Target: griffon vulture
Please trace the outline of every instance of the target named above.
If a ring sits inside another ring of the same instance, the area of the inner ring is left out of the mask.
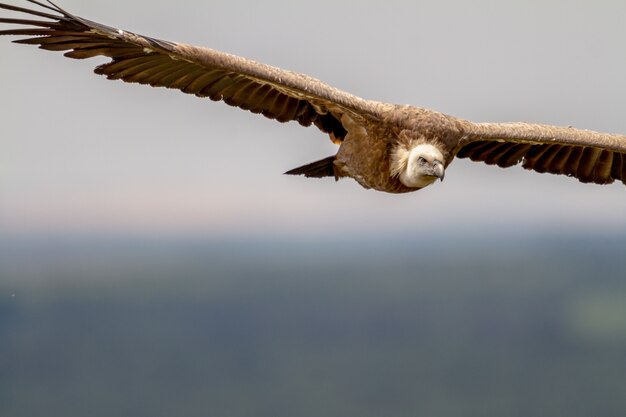
[[[0,35],[26,36],[14,42],[38,45],[42,50],[65,51],[65,56],[78,59],[100,56],[110,57],[110,61],[96,68],[95,72],[110,79],[170,88],[236,106],[281,122],[296,121],[303,126],[315,125],[339,146],[337,154],[286,172],[309,177],[351,177],[364,187],[392,193],[403,193],[421,189],[444,177],[445,169],[456,156],[506,168],[521,163],[524,168],[542,173],[560,174],[574,177],[585,183],[608,184],[617,180],[626,184],[626,136],[599,133],[571,128],[522,123],[475,123],[423,108],[365,100],[339,90],[306,75],[284,70],[215,50],[155,39],[104,25],[70,14],[54,4],[28,0],[42,9],[34,10],[1,3],[0,8],[35,16],[28,18],[0,18],[0,22],[17,26],[0,31]]]

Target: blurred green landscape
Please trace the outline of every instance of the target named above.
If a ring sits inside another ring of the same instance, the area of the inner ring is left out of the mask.
[[[626,416],[626,237],[563,236],[558,238],[403,239],[307,240],[204,241],[196,239],[2,239],[0,243],[0,416],[12,417],[209,416],[213,417],[414,416],[522,416]]]

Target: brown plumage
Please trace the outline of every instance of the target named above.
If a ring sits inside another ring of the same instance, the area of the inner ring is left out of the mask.
[[[287,173],[312,177],[352,177],[364,187],[394,193],[414,191],[443,178],[444,170],[456,156],[503,167],[520,164],[528,170],[571,176],[585,183],[608,184],[616,180],[626,184],[626,136],[599,133],[571,128],[521,123],[475,123],[421,108],[370,101],[346,93],[305,75],[280,69],[215,50],[160,40],[113,28],[72,15],[50,2],[27,0],[43,9],[33,10],[2,3],[0,8],[35,16],[27,19],[0,18],[0,22],[17,26],[0,31],[0,35],[26,36],[14,42],[38,45],[42,49],[65,52],[65,56],[78,59],[105,56],[112,59],[94,70],[110,79],[170,88],[229,104],[282,122],[295,121],[304,126],[314,125],[340,146],[337,155],[291,170]]]

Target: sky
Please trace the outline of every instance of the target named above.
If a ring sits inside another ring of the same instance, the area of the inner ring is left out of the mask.
[[[333,154],[337,149],[318,129],[278,123],[241,110],[169,90],[112,82],[91,72],[102,60],[75,61],[31,46],[11,44],[8,37],[0,37],[0,236],[55,234],[130,234],[164,236],[237,237],[259,236],[344,238],[357,236],[467,236],[570,233],[621,234],[626,228],[626,189],[622,183],[608,186],[585,185],[570,178],[528,172],[519,167],[504,169],[458,159],[447,170],[445,182],[402,196],[364,190],[353,180],[316,180],[281,175],[287,170]],[[287,1],[241,2],[180,0],[176,2],[59,0],[58,5],[79,16],[153,37],[210,47],[310,75],[364,98],[430,108],[475,121],[523,121],[569,126],[613,133],[626,133],[626,26],[624,1],[573,2],[569,1],[387,1]]]

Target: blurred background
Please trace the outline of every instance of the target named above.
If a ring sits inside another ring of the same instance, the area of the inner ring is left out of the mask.
[[[74,61],[0,38],[0,371],[0,415],[23,416],[193,416],[434,415],[439,416],[622,415],[626,414],[626,193],[623,184],[591,187],[567,178],[457,161],[448,169],[445,182],[403,197],[362,190],[354,181],[312,180],[282,176],[284,171],[337,151],[319,131],[274,122],[227,106],[169,91],[111,82],[90,73],[99,60]],[[93,20],[160,38],[212,47],[311,75],[365,98],[422,106],[478,121],[530,121],[626,134],[626,56],[624,51],[626,3],[607,0],[593,3],[549,2],[332,2],[269,1],[258,3],[180,1],[176,3],[64,0],[59,6]]]

